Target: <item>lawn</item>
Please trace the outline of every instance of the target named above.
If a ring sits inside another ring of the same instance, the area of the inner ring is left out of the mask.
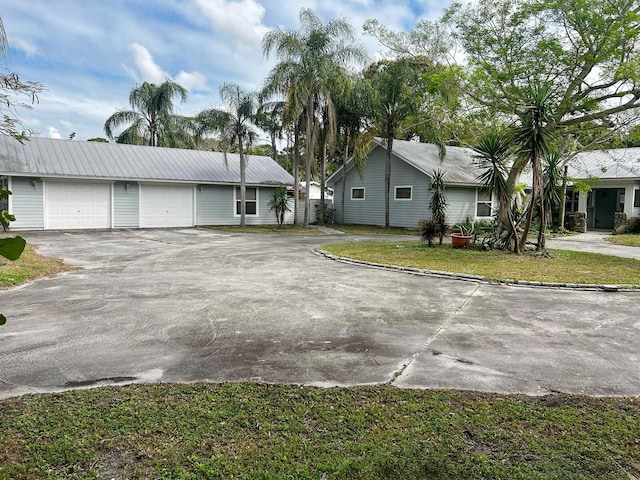
[[[627,284],[640,285],[640,261],[636,260],[598,254],[560,250],[551,251],[549,256],[536,255],[532,253],[518,256],[510,252],[496,251],[483,251],[472,248],[454,249],[449,245],[430,248],[421,242],[358,242],[330,245],[321,248],[335,255],[376,263],[415,267],[431,270],[479,275],[492,279],[506,279],[563,283],[616,284]]]
[[[0,402],[0,479],[135,478],[185,479],[189,478],[298,479],[509,479],[584,478],[631,479],[640,475],[640,401],[630,398],[595,398],[560,395],[541,397],[512,396],[459,391],[433,391],[398,389],[386,386],[323,389],[311,387],[253,384],[160,384],[95,389],[27,396]]]
[[[283,225],[281,228],[276,225],[258,225],[254,226],[248,226],[244,227],[234,226],[213,226],[203,227],[208,229],[222,231],[237,233],[248,233],[271,234],[312,234],[310,235],[318,234],[322,235],[325,233],[320,230],[313,228],[304,228],[303,226],[293,225]]]
[[[9,288],[41,277],[50,276],[69,269],[61,260],[40,256],[34,249],[32,245],[28,244],[20,258],[13,262],[0,257],[0,261],[7,263],[4,265],[0,266],[0,289]]]
[[[407,235],[419,235],[418,229],[413,229],[401,227],[391,227],[387,228],[380,226],[356,225],[330,224],[329,227],[333,229],[341,231],[348,234],[360,234],[364,235],[375,234],[384,234]]]
[[[629,246],[640,247],[640,234],[622,234],[618,235],[606,236],[605,239],[607,241],[614,244]]]

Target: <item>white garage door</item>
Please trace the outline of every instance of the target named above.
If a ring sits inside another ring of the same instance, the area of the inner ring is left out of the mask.
[[[153,185],[141,185],[140,194],[140,227],[144,228],[165,227],[189,227],[194,226],[193,217],[193,187],[189,186],[183,186],[165,185],[161,186]]]
[[[78,229],[111,228],[111,185],[104,183],[100,184],[88,183],[54,182],[46,182],[45,189],[45,229]]]

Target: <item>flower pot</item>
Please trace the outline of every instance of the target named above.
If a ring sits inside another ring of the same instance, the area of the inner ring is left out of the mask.
[[[452,244],[453,248],[463,248],[471,242],[472,236],[459,233],[452,233],[451,236]]]

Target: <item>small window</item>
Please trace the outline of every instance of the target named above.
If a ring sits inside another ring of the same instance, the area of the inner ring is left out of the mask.
[[[246,187],[245,196],[245,211],[246,215],[257,215],[257,187]],[[236,185],[235,189],[235,193],[236,215],[241,215],[241,196],[240,187]]]
[[[361,188],[352,188],[351,191],[351,199],[354,200],[364,200],[365,198],[365,188],[363,187]]]
[[[568,190],[566,194],[565,205],[565,213],[573,213],[578,211],[579,192],[574,190]]]
[[[634,207],[640,207],[640,189],[636,189],[634,193]]]
[[[477,192],[477,202],[476,217],[492,217],[492,194],[490,190],[483,189],[479,189]]]
[[[397,186],[399,187],[395,187],[395,200],[411,200],[412,198],[412,187],[410,186]]]

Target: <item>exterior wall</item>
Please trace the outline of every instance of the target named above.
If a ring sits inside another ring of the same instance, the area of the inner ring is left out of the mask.
[[[235,214],[235,197],[234,192],[235,186],[223,185],[203,185],[196,188],[196,225],[240,225],[240,216]],[[257,216],[246,215],[246,225],[270,225],[277,224],[275,213],[268,206],[273,188],[267,187],[258,187],[257,196]]]
[[[13,230],[40,230],[44,228],[44,208],[43,185],[42,180],[34,177],[35,187],[32,183],[32,178],[28,177],[11,177],[9,188],[14,194],[10,196],[10,200],[9,208],[10,212],[16,216],[16,221],[11,223],[10,228]]]
[[[134,182],[115,182],[113,190],[113,216],[114,228],[139,228],[139,197],[140,187],[138,183]]]
[[[333,185],[334,191],[335,221],[339,223],[356,224],[384,225],[384,166],[386,151],[379,146],[371,152],[365,166],[362,180],[356,168],[347,171],[345,198],[345,219],[341,218],[341,207],[342,177],[336,178]],[[404,162],[392,157],[390,204],[390,225],[412,228],[416,227],[420,219],[430,219],[429,205],[430,201],[430,178],[426,175]],[[463,222],[468,217],[475,218],[476,204],[476,188],[450,187],[446,188],[448,206],[446,220],[448,224]],[[395,186],[412,186],[412,200],[394,200]],[[365,200],[351,200],[351,189],[355,187],[365,187]]]

